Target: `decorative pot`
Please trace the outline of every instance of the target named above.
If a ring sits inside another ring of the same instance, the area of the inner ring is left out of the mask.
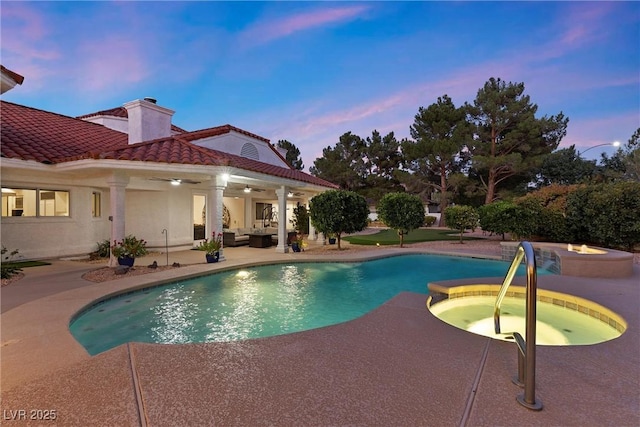
[[[301,250],[300,246],[298,242],[292,242],[291,246],[293,251],[296,252],[300,252]]]
[[[219,256],[220,256],[219,252],[215,252],[214,254],[205,254],[206,259],[207,263],[214,263],[219,261]]]
[[[329,244],[335,244],[336,242],[336,238],[330,237],[329,240]]]
[[[118,264],[124,266],[132,267],[135,261],[135,258],[133,257],[128,256],[118,257]]]

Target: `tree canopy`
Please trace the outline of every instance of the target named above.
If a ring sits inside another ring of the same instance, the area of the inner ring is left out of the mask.
[[[466,120],[466,113],[464,108],[456,108],[452,100],[446,94],[436,100],[438,101],[426,108],[420,107],[414,119],[414,123],[410,128],[411,135],[414,140],[405,140],[402,144],[402,150],[410,173],[406,175],[406,181],[416,182],[439,193],[440,212],[444,212],[451,198],[450,191],[453,188],[448,179],[453,173],[459,173],[467,160],[467,152],[464,148],[471,136],[470,127]],[[440,225],[444,226],[444,217],[442,215]]]
[[[397,173],[402,166],[402,155],[399,150],[400,144],[395,137],[394,132],[389,133],[383,137],[377,130],[373,130],[371,137],[365,138],[365,144],[363,148],[363,158],[365,170],[365,175],[363,184],[364,188],[361,192],[364,196],[374,200],[378,200],[385,194],[391,191],[402,191]]]
[[[385,225],[396,230],[400,239],[400,247],[403,247],[404,235],[409,233],[410,231],[418,228],[424,224],[425,216],[424,206],[421,200],[418,196],[405,193],[388,193],[380,199],[377,205],[377,212],[378,216]]]
[[[595,161],[590,161],[582,159],[575,149],[574,144],[569,147],[555,151],[544,159],[540,168],[534,179],[538,187],[554,184],[567,185],[589,181],[596,171],[596,166]]]
[[[468,112],[468,121],[474,125],[475,138],[469,149],[472,155],[472,167],[476,170],[486,192],[485,203],[489,203],[496,199],[498,186],[506,180],[516,175],[526,173],[539,166],[547,155],[557,148],[561,140],[565,136],[568,120],[561,111],[557,116],[535,118],[538,106],[530,102],[529,96],[524,94],[524,83],[507,83],[500,79],[491,77],[478,92],[473,105],[465,104]]]
[[[631,181],[640,182],[640,128],[638,128],[630,138],[626,144],[618,149],[615,154],[609,157],[605,154],[602,155],[601,162],[603,170],[603,174],[608,180]]]
[[[365,177],[365,167],[363,157],[365,142],[362,138],[349,132],[341,135],[338,142],[334,148],[329,147],[323,148],[323,156],[314,160],[314,165],[310,167],[310,173],[316,176],[339,185],[341,189],[354,191],[362,188]]]
[[[326,147],[310,169],[311,174],[337,184],[342,189],[357,192],[374,204],[389,192],[405,192],[419,196],[423,202],[437,203],[442,213],[451,202],[478,206],[499,199],[508,199],[526,194],[531,188],[531,182],[539,186],[554,182],[574,182],[589,174],[592,164],[579,158],[574,147],[551,155],[567,132],[568,118],[561,112],[555,115],[538,117],[538,108],[525,93],[524,83],[506,82],[493,76],[478,91],[474,102],[457,107],[448,95],[442,95],[431,105],[419,108],[409,129],[411,138],[399,141],[391,131],[385,135],[373,129],[371,136],[362,137],[349,131],[340,136],[335,146]],[[624,151],[607,160],[606,169],[613,176],[628,176],[638,169],[637,160],[640,154],[630,156]],[[563,164],[569,164],[568,170],[563,170]]]
[[[341,235],[344,233],[352,233],[363,230],[368,224],[368,219],[369,211],[366,200],[360,195],[352,191],[336,190],[329,190],[312,198],[310,202],[310,210],[311,222],[317,230],[325,234],[335,234],[337,238],[338,249],[341,249]]]
[[[463,243],[463,232],[467,229],[475,230],[479,223],[479,216],[477,211],[472,206],[458,205],[448,207],[444,213],[447,222],[450,228],[457,229],[460,233],[460,243]]]
[[[304,165],[302,160],[300,151],[294,144],[287,140],[279,140],[276,147],[281,148],[286,150],[286,154],[285,158],[288,163],[296,170],[300,170],[304,169]]]

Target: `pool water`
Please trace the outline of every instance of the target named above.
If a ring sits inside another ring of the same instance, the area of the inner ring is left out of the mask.
[[[121,295],[96,304],[84,311],[71,322],[70,331],[92,356],[126,342],[173,343],[218,342],[278,335],[340,323],[357,318],[379,306],[401,292],[406,291],[427,294],[427,282],[474,277],[504,276],[509,266],[507,262],[466,258],[416,254],[399,256],[357,263],[294,263],[263,266],[218,273]],[[518,275],[525,274],[522,267]]]

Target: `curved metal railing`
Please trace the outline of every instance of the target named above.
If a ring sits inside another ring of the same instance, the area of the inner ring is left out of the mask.
[[[535,254],[532,244],[523,240],[519,245],[496,299],[494,310],[494,326],[496,334],[500,334],[500,310],[502,301],[516,273],[518,267],[524,258],[526,266],[526,290],[525,339],[517,332],[513,333],[518,349],[518,376],[513,382],[524,387],[524,394],[517,397],[518,402],[529,409],[538,410],[542,409],[542,403],[535,398],[536,337],[536,328],[537,276]]]

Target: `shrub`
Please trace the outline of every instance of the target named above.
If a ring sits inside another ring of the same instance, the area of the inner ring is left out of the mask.
[[[200,243],[197,249],[205,252],[209,255],[213,255],[221,250],[222,244],[223,233],[216,233],[213,231],[211,239],[206,239]]]
[[[529,237],[536,235],[550,241],[563,242],[571,240],[571,233],[566,218],[567,196],[578,189],[578,185],[562,185],[554,184],[542,188],[516,200],[516,204],[533,213],[534,217],[530,219],[533,223],[531,229],[527,228],[526,232],[530,232]]]
[[[18,249],[11,251],[7,256],[8,249],[2,245],[0,253],[2,257],[1,262],[0,274],[2,279],[8,279],[22,270],[13,263],[11,261],[13,257],[19,253]]]
[[[511,217],[510,231],[513,235],[515,239],[530,239],[535,235],[539,235],[539,231],[540,225],[539,221],[542,216],[543,207],[534,199],[524,199],[526,200],[521,200],[516,204]]]
[[[109,257],[110,253],[110,241],[107,239],[104,240],[96,243],[97,247],[96,251],[94,252],[96,256],[101,258],[105,258]]]
[[[431,216],[427,215],[429,216],[425,216],[424,222],[424,226],[426,227],[430,227],[434,225],[437,220],[437,217]]]
[[[307,209],[305,205],[298,203],[296,207],[293,210],[293,217],[291,221],[294,229],[300,233],[305,235],[309,234],[309,214]]]
[[[447,226],[460,232],[460,243],[463,243],[462,237],[465,230],[470,229],[474,231],[478,224],[479,217],[477,211],[471,206],[460,205],[456,206],[453,206],[446,208],[444,213]]]
[[[142,239],[138,239],[132,235],[127,235],[122,241],[118,242],[114,241],[113,247],[111,245],[111,250],[114,257],[118,258],[125,257],[130,257],[134,258],[140,256],[147,255],[146,241]]]
[[[400,238],[400,247],[403,247],[404,235],[415,229],[419,228],[424,222],[424,206],[421,200],[418,196],[405,193],[388,193],[383,196],[378,203],[377,208],[378,215],[385,225],[396,230]]]
[[[517,207],[513,202],[503,201],[496,202],[481,206],[478,210],[479,218],[479,224],[483,231],[502,235],[503,241],[505,237],[505,233],[512,232],[514,228],[514,220],[516,217],[516,212]]]
[[[607,247],[616,247],[631,250],[640,243],[640,183],[636,182],[617,182],[619,183],[593,185],[583,187],[570,194],[567,200],[567,219],[575,239],[581,242],[595,243]]]
[[[314,197],[310,203],[310,212],[311,222],[317,230],[325,234],[331,233],[335,233],[337,237],[338,249],[340,249],[341,233],[351,233],[363,230],[368,224],[369,209],[365,198],[355,192],[340,190],[329,190]]]

